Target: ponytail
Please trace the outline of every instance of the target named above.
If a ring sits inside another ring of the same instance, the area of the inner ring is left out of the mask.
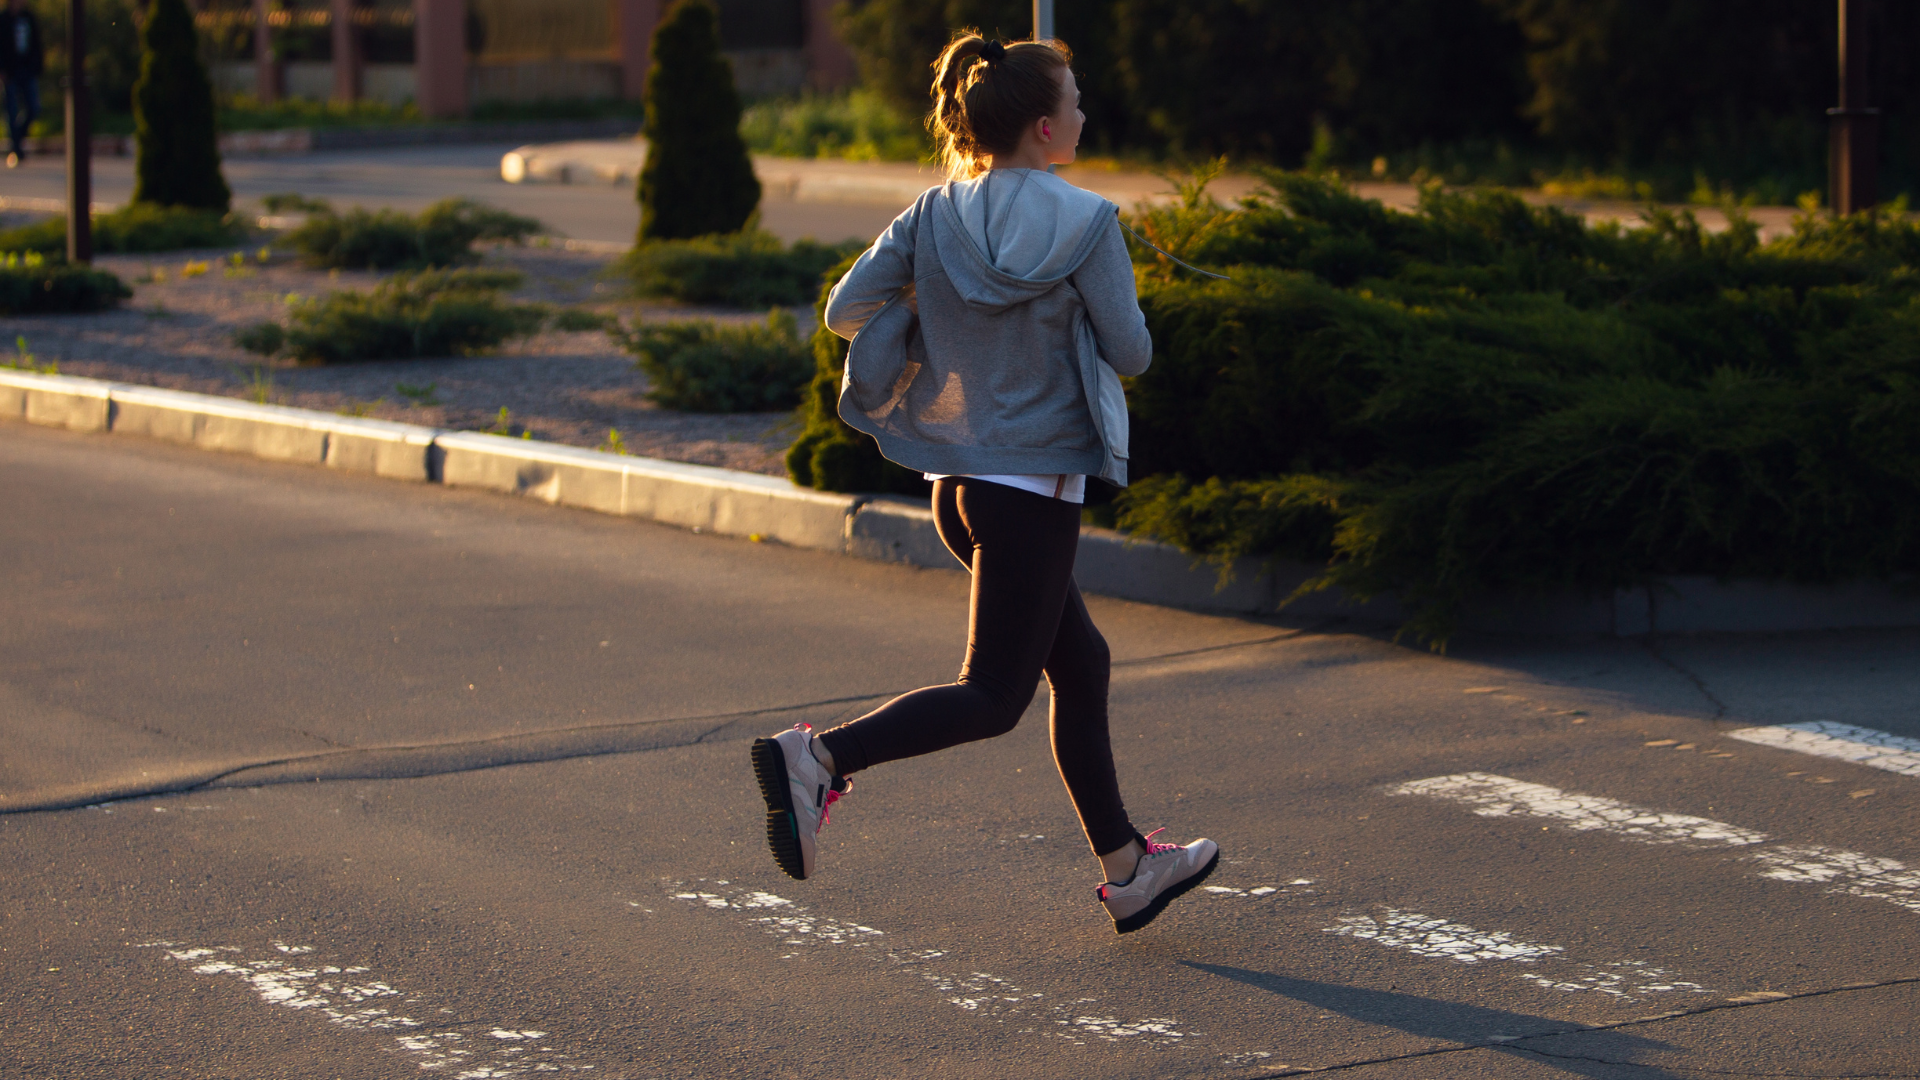
[[[968,179],[985,171],[984,158],[1014,152],[1028,123],[1058,111],[1062,91],[1060,72],[1067,67],[1071,55],[1066,45],[1056,40],[1019,42],[1008,45],[982,38],[975,30],[959,31],[934,64],[935,75],[931,89],[933,107],[926,124],[936,139],[941,165],[952,179]]]

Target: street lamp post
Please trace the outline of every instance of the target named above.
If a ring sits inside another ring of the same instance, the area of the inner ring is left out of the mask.
[[[1827,111],[1830,118],[1830,201],[1835,214],[1846,215],[1871,207],[1877,202],[1876,180],[1880,110],[1869,106],[1867,0],[1838,0],[1839,31],[1838,36],[1838,106]]]
[[[1033,11],[1034,39],[1042,41],[1055,38],[1054,19],[1054,0],[1033,0]]]
[[[84,0],[67,0],[69,70],[66,82],[65,113],[68,220],[67,253],[69,263],[90,264],[92,255],[90,174],[91,140],[89,88],[86,68],[86,32]]]

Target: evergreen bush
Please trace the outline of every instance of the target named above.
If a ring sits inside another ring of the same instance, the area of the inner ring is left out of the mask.
[[[682,240],[658,240],[638,244],[623,262],[640,295],[752,308],[803,304],[813,299],[824,271],[865,247],[857,242],[829,245],[803,239],[786,248],[775,236],[756,229],[727,234],[711,235]]]
[[[825,307],[832,288],[859,257],[855,252],[823,274],[816,304],[817,327],[810,341],[815,373],[804,390],[798,413],[802,431],[786,452],[786,464],[790,478],[799,485],[828,491],[925,495],[930,485],[921,475],[884,459],[872,438],[853,429],[840,419],[837,410],[848,344],[825,325]]]
[[[231,193],[221,174],[212,86],[201,58],[192,13],[184,0],[152,0],[141,31],[141,73],[132,90],[137,146],[133,202],[195,208],[224,214],[230,209]]]
[[[750,222],[762,192],[740,131],[742,109],[729,61],[720,53],[716,10],[710,0],[678,0],[653,33],[652,56],[647,80],[645,133],[649,141],[647,158],[637,182],[641,216],[637,240],[681,239],[739,231]]]
[[[33,254],[13,253],[0,260],[0,315],[55,314],[94,312],[107,309],[132,296],[132,290],[116,276],[106,271],[75,265]]]
[[[1418,635],[1444,643],[1464,598],[1487,591],[1574,588],[1602,592],[1680,573],[1825,582],[1920,572],[1920,273],[1920,227],[1901,214],[1800,219],[1792,236],[1763,245],[1749,220],[1711,236],[1690,215],[1652,212],[1644,228],[1598,227],[1505,193],[1426,193],[1418,213],[1394,213],[1317,178],[1272,173],[1269,191],[1229,210],[1192,191],[1183,205],[1145,212],[1137,225],[1164,248],[1231,274],[1231,282],[1197,280],[1142,249],[1142,302],[1157,349],[1153,367],[1130,383],[1136,483],[1117,502],[1121,526],[1223,561],[1251,554],[1311,559],[1325,568],[1310,586],[1337,586],[1358,597],[1397,592]]]
[[[267,322],[241,330],[234,339],[241,347],[268,356],[282,353],[302,362],[319,364],[468,355],[484,352],[513,337],[537,333],[548,317],[544,306],[503,301],[499,293],[520,283],[521,275],[511,271],[465,269],[396,274],[367,292],[343,291],[293,302],[287,326]]]
[[[136,254],[200,248],[228,247],[245,242],[252,233],[240,215],[174,206],[159,206],[149,203],[133,203],[116,211],[92,215],[94,250],[101,254]],[[50,255],[63,255],[66,249],[66,215],[58,215],[0,233],[0,251],[35,251]]]
[[[763,324],[721,325],[710,319],[648,324],[610,331],[623,348],[635,354],[637,366],[650,377],[651,387],[645,396],[664,407],[689,412],[731,413],[791,409],[812,373],[807,345],[798,338],[796,320],[790,311],[774,307]]]
[[[518,243],[541,229],[538,221],[461,198],[450,198],[431,205],[416,216],[389,209],[370,211],[357,207],[339,215],[322,203],[309,203],[309,219],[286,235],[287,242],[301,252],[309,264],[321,268],[413,270],[467,265],[479,260],[471,245],[479,240],[503,240]]]

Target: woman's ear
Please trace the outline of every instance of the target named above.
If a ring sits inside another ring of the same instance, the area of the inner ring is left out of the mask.
[[[1043,117],[1039,122],[1039,129],[1042,142],[1051,143],[1051,138],[1050,121]]]

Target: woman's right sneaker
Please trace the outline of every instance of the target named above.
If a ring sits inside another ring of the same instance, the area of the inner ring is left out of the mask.
[[[752,764],[767,806],[768,843],[780,868],[794,879],[808,879],[815,872],[817,832],[828,822],[828,808],[851,788],[849,779],[833,776],[811,753],[812,728],[804,722],[770,739],[756,739],[752,747]]]
[[[1217,866],[1219,850],[1215,842],[1202,838],[1184,846],[1155,843],[1150,839],[1162,829],[1142,838],[1147,852],[1139,861],[1132,877],[1125,883],[1106,883],[1098,887],[1098,898],[1113,920],[1117,934],[1127,934],[1148,925],[1170,902],[1204,881]]]

